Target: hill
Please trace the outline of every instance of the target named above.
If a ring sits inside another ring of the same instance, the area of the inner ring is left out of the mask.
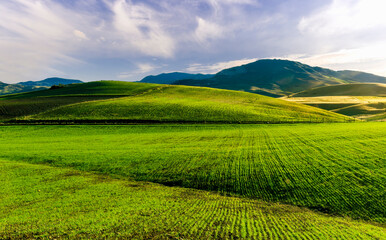
[[[140,82],[148,83],[167,84],[171,84],[179,80],[187,79],[196,80],[201,80],[210,78],[214,76],[213,74],[193,74],[177,72],[172,72],[174,73],[164,73],[154,76],[153,75],[143,78]]]
[[[9,84],[1,82],[0,83],[0,95],[6,95],[19,93],[35,91],[43,90],[55,85],[64,84],[62,85],[77,83],[82,83],[82,81],[78,80],[69,79],[57,78],[47,78],[47,79],[40,81],[34,81],[20,82],[16,84]]]
[[[342,70],[344,71],[337,71],[337,76],[338,78],[350,81],[353,81],[365,83],[367,82],[372,83],[382,83],[386,84],[386,77],[378,76],[376,75],[363,72],[347,70]]]
[[[35,91],[45,89],[45,87],[26,86],[25,85],[17,84],[9,84],[1,82],[0,83],[0,95],[4,95],[17,93]]]
[[[374,83],[354,83],[352,84],[344,84],[331,86],[321,87],[303,91],[298,93],[293,94],[291,97],[309,97],[332,96],[386,96],[386,84]]]
[[[282,99],[301,103],[339,113],[345,115],[354,117],[362,120],[373,121],[385,121],[386,103],[386,84],[374,83],[357,83],[353,84],[346,84],[316,88],[291,95],[291,97]]]
[[[76,83],[82,83],[82,81],[78,80],[71,79],[67,79],[54,77],[55,78],[49,78],[39,81],[35,81],[19,82],[18,84],[26,86],[43,86],[50,87],[53,85],[57,85],[62,84],[64,85]]]
[[[234,123],[263,122],[317,122],[344,121],[351,120],[342,115],[300,104],[250,93],[206,88],[192,87],[109,81],[100,81],[81,84],[69,85],[63,88],[28,93],[0,98],[1,116],[5,119],[17,118],[21,120],[36,121],[70,121],[74,120],[87,121],[138,122],[144,121],[157,122],[223,122]]]
[[[263,59],[255,62],[240,66],[227,69],[221,71],[211,78],[199,80],[189,79],[184,79],[176,81],[172,84],[181,85],[200,86],[224,89],[246,91],[274,97],[278,97],[306,90],[312,88],[346,83],[363,82],[373,82],[386,83],[386,77],[382,77],[362,72],[352,71],[334,71],[329,69],[318,67],[312,67],[308,65],[297,62],[287,60],[269,59]],[[172,83],[171,79],[168,84]]]

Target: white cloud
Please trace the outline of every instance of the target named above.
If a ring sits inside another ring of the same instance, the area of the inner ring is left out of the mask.
[[[250,59],[245,59],[220,62],[208,65],[200,64],[191,64],[186,70],[189,72],[198,73],[202,73],[213,74],[225,69],[250,63],[256,61],[257,59],[258,58],[254,58]]]
[[[139,75],[144,75],[158,68],[159,67],[149,63],[138,63],[137,66],[137,68],[129,72],[124,72],[120,73],[117,77],[120,79],[131,80],[136,80],[135,77]]]
[[[301,54],[283,57],[283,58],[291,60],[299,61],[306,64],[313,66],[320,66],[330,68],[336,70],[355,70],[368,72],[384,76],[386,76],[386,55],[383,53],[386,53],[386,43],[380,43],[378,44],[372,45],[359,48],[349,49],[344,49],[333,52],[322,54],[310,56],[303,55]]]
[[[223,35],[223,31],[222,27],[217,24],[203,19],[199,17],[197,17],[197,21],[198,25],[195,31],[195,34],[199,42],[204,42],[218,38],[222,36]]]
[[[88,38],[84,32],[78,30],[74,30],[73,33],[76,37],[81,38],[79,39],[87,40]]]
[[[334,0],[331,5],[317,13],[310,16],[302,18],[298,27],[301,32],[311,33],[318,36],[323,35],[341,35],[359,32],[367,32],[386,27],[385,8],[386,10],[386,1],[382,0]]]
[[[117,31],[121,34],[125,41],[119,43],[123,47],[127,47],[137,49],[142,52],[151,56],[169,57],[173,56],[175,45],[173,38],[166,33],[160,23],[156,18],[157,13],[150,8],[143,5],[134,5],[131,1],[119,0],[110,6],[114,14],[114,20],[113,24]],[[127,44],[130,46],[125,46]]]
[[[334,0],[330,5],[311,14],[302,18],[298,24],[298,28],[303,37],[307,39],[314,48],[312,53],[302,54],[295,56],[291,58],[311,65],[328,67],[336,70],[349,69],[370,72],[386,76],[386,18],[384,12],[386,8],[386,1],[382,0]]]
[[[68,64],[79,63],[79,61],[66,54],[75,50],[78,43],[74,40],[73,32],[76,27],[67,22],[59,13],[64,13],[65,10],[54,4],[46,4],[46,1],[36,1],[18,0],[14,1],[0,2],[0,37],[0,76],[3,81],[12,82],[34,79],[38,76],[49,73],[61,72],[53,67],[56,64]]]

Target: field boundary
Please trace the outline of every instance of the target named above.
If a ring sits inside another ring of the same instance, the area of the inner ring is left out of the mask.
[[[359,122],[355,119],[348,119],[344,122],[334,121],[322,121],[318,122],[312,121],[253,121],[179,121],[157,120],[132,120],[128,119],[106,120],[100,120],[12,120],[0,122],[1,125],[84,125],[122,125],[161,124],[282,124],[317,123],[346,123]]]

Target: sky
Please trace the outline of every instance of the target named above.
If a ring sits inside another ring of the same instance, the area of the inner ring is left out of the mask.
[[[215,73],[225,68],[241,65],[260,59],[277,58],[299,61],[306,64],[340,70],[344,69],[364,71],[386,77],[386,0],[185,0],[0,0],[0,81],[9,83],[40,80],[53,76],[91,81],[96,80],[110,80],[137,81],[148,75],[177,71],[193,73]]]

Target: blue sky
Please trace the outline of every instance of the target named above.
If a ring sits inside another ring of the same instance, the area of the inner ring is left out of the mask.
[[[381,0],[189,0],[1,0],[0,8],[0,81],[11,83],[30,80],[40,80],[47,77],[55,76],[79,79],[86,81],[108,79],[136,81],[147,75],[173,71],[213,73],[225,68],[239,65],[264,58],[282,58],[299,61],[310,65],[328,67],[336,70],[345,69],[360,70],[386,76],[386,1]]]

